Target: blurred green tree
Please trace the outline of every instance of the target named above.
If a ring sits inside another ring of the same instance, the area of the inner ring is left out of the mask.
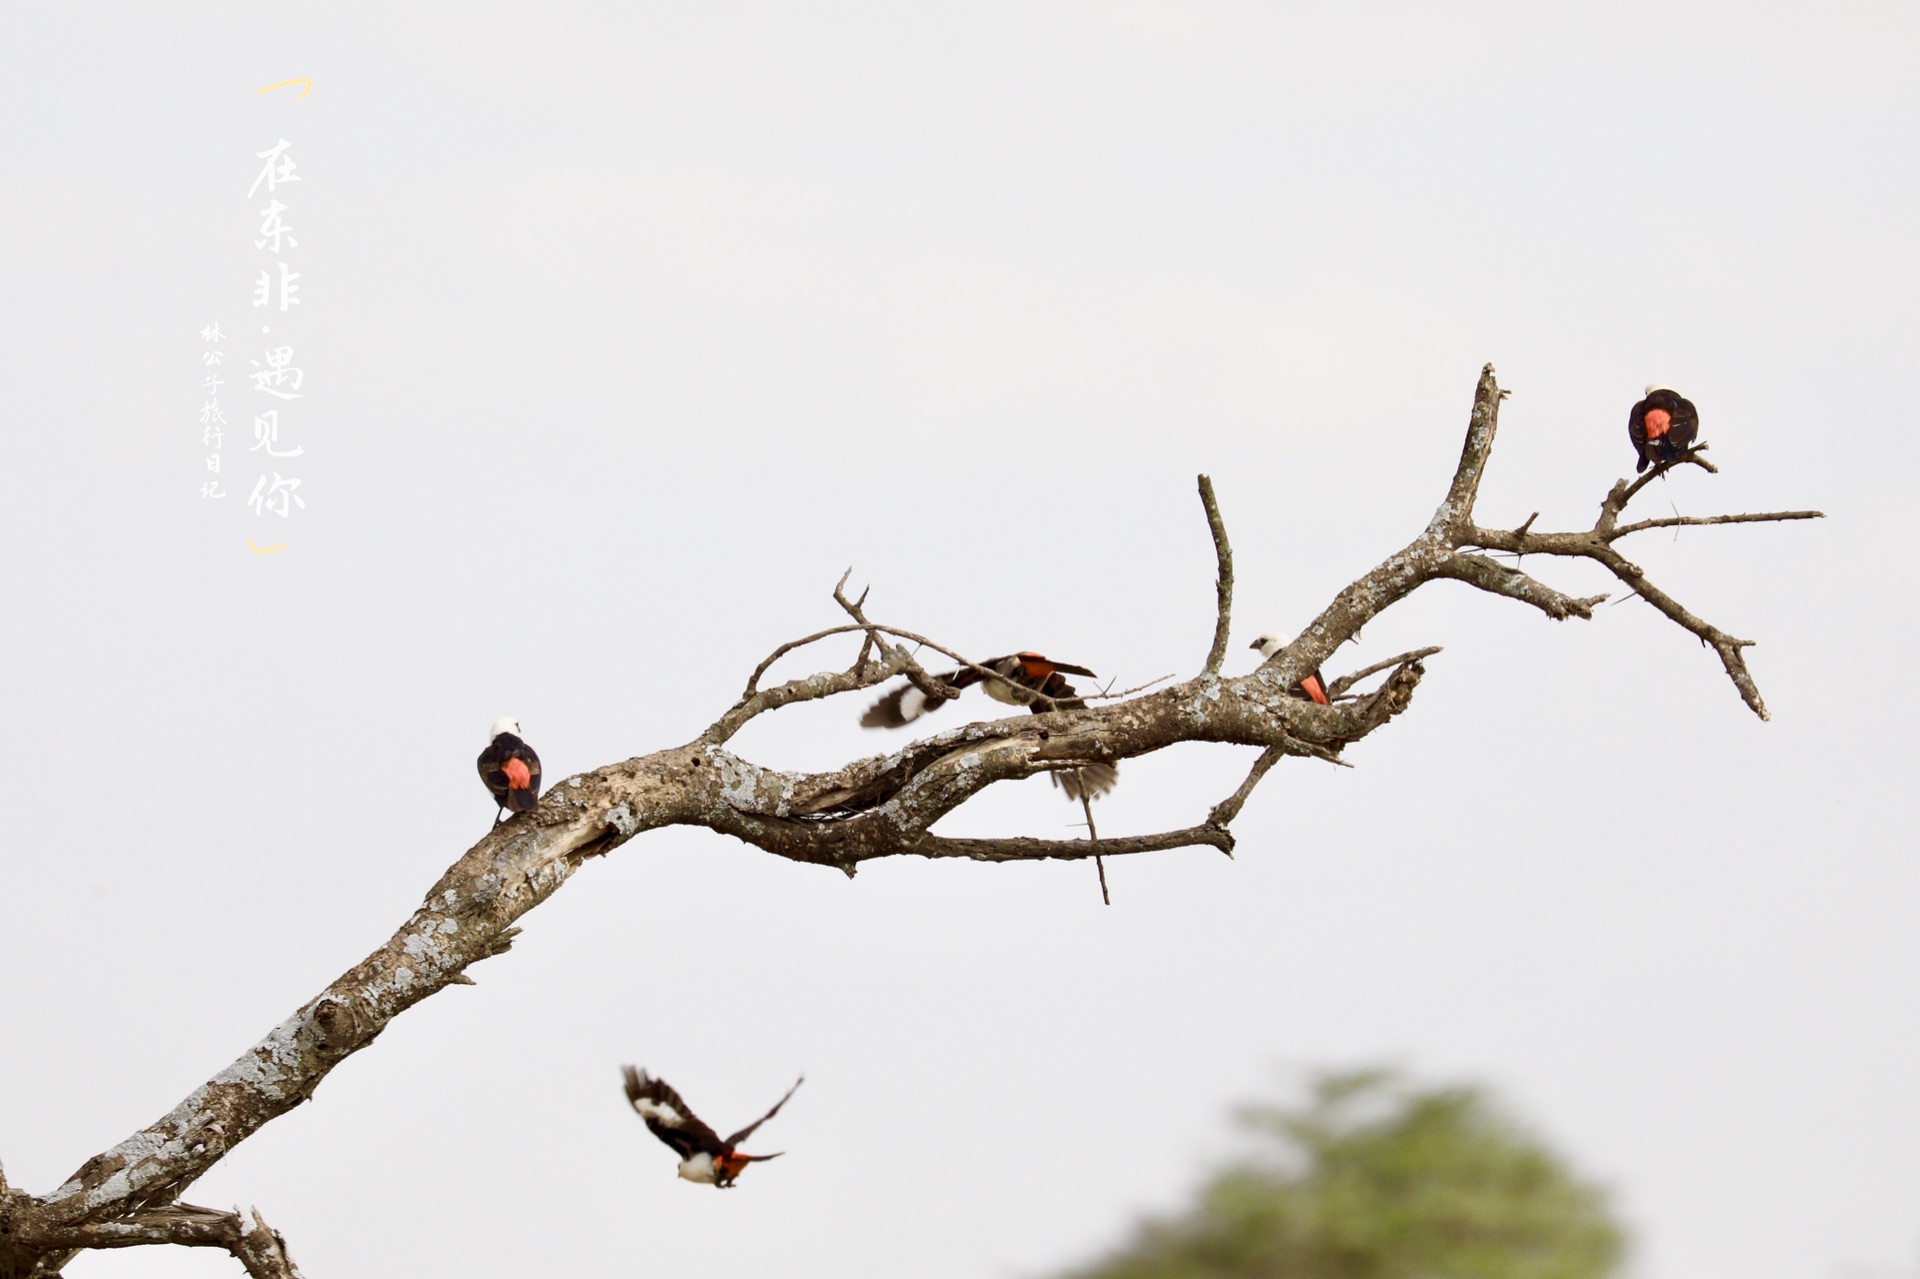
[[[1609,1215],[1603,1192],[1578,1180],[1553,1154],[1499,1113],[1480,1090],[1468,1087],[1412,1089],[1391,1071],[1322,1074],[1304,1106],[1249,1106],[1241,1120],[1277,1149],[1229,1166],[1210,1178],[1193,1207],[1172,1218],[1147,1220],[1126,1247],[1069,1279],[1598,1279],[1612,1271],[1623,1253],[1624,1235]]]

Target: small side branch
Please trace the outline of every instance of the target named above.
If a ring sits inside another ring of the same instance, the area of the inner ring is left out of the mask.
[[[1819,510],[1794,511],[1724,515],[1705,517],[1667,517],[1645,520],[1611,529],[1600,535],[1609,543],[1629,534],[1645,530],[1672,527],[1717,525],[1808,520],[1824,518],[1824,513]]]
[[[1333,681],[1327,690],[1330,698],[1340,696],[1371,675],[1396,667],[1404,663],[1417,662],[1444,651],[1440,646],[1432,646],[1400,654],[1372,664]]]
[[[759,715],[796,702],[803,702],[874,686],[899,674],[908,673],[912,659],[903,648],[887,647],[881,661],[857,661],[853,667],[841,672],[824,672],[751,693],[733,707],[704,734],[704,739],[719,744],[729,740],[748,722]],[[859,627],[841,627],[812,638],[864,629]]]
[[[1681,465],[1696,465],[1713,474],[1718,474],[1718,468],[1703,456],[1709,446],[1702,443],[1680,457],[1656,464],[1641,476],[1630,482],[1623,478],[1615,484],[1603,500],[1600,514],[1595,525],[1595,532],[1604,534],[1610,532],[1628,503],[1649,484]]]
[[[1091,840],[1045,840],[1024,838],[966,839],[926,835],[900,852],[927,857],[962,857],[985,862],[1049,860],[1083,860],[1089,857],[1119,856],[1195,846],[1210,846],[1230,855],[1235,842],[1230,831],[1209,825],[1151,835]]]
[[[238,1246],[233,1249],[234,1255],[242,1262],[252,1279],[301,1279],[301,1274],[288,1253],[284,1237],[268,1226],[258,1209],[253,1208],[247,1218],[239,1221],[240,1236]]]
[[[930,675],[909,651],[886,643],[889,635],[937,652],[996,681],[1002,677],[921,635],[873,623],[864,614],[865,591],[857,601],[848,598],[844,591],[850,568],[835,586],[832,598],[854,619],[852,623],[829,628],[779,646],[755,668],[738,702],[704,732],[701,739],[717,746],[731,739],[753,718],[784,706],[871,687],[902,674],[934,701],[955,699],[960,692]],[[762,691],[759,681],[781,656],[835,635],[863,633],[861,650],[852,665],[842,672],[823,672]],[[1036,696],[1035,700],[1052,709],[1052,700]],[[871,658],[876,647],[882,655],[877,663]]]
[[[1280,746],[1270,746],[1262,751],[1246,778],[1232,795],[1214,806],[1209,812],[1206,822],[1207,826],[1224,829],[1236,818],[1257,785],[1287,752]]]
[[[1737,639],[1693,614],[1646,579],[1640,568],[1606,545],[1593,556],[1656,609],[1694,635],[1715,651],[1744,702],[1764,721],[1771,717],[1744,660],[1742,649],[1753,646],[1753,641]]]
[[[1555,621],[1574,616],[1591,620],[1593,607],[1607,599],[1606,595],[1582,598],[1568,596],[1544,584],[1523,571],[1480,555],[1457,553],[1436,565],[1432,576],[1466,582],[1482,590],[1533,605]]]
[[[835,635],[858,632],[871,632],[871,627],[856,623],[831,627],[800,639],[781,644],[754,669],[741,696],[742,701],[749,699],[758,691],[759,681],[768,669],[780,658],[788,653]]]
[[[1082,807],[1090,842],[1098,844],[1099,838],[1085,781],[1081,778],[1079,786],[1079,801]],[[1096,851],[1095,859],[1099,885],[1104,905],[1111,906],[1111,900],[1105,873],[1103,856]],[[1075,774],[1079,775],[1080,770],[1075,769]]]
[[[1742,654],[1753,642],[1736,638],[1695,615],[1651,583],[1640,568],[1615,550],[1613,543],[1630,533],[1668,527],[1794,521],[1823,518],[1822,512],[1812,510],[1734,514],[1703,517],[1659,517],[1621,526],[1617,521],[1628,502],[1652,480],[1679,465],[1692,464],[1715,470],[1696,450],[1686,456],[1659,464],[1633,483],[1621,479],[1610,490],[1591,531],[1537,534],[1525,531],[1527,526],[1509,532],[1470,528],[1461,543],[1495,551],[1590,559],[1600,564],[1637,595],[1714,650],[1743,701],[1763,720],[1771,718]],[[1465,580],[1490,591],[1526,600],[1556,616],[1551,607],[1556,600],[1589,609],[1606,597],[1573,601],[1515,570],[1480,556],[1457,552],[1437,575]]]
[[[1492,365],[1483,367],[1476,389],[1461,457],[1444,498],[1424,530],[1410,543],[1343,589],[1282,653],[1268,659],[1267,668],[1289,685],[1319,667],[1343,644],[1356,637],[1368,622],[1433,578],[1436,566],[1455,554],[1474,535],[1473,510],[1497,430],[1499,405],[1507,393],[1498,386]]]
[[[1461,457],[1449,486],[1447,498],[1433,519],[1433,528],[1450,531],[1470,526],[1480,484],[1492,450],[1497,429],[1499,404],[1510,393],[1498,387],[1493,366],[1487,363],[1483,368],[1477,387],[1468,430]]]
[[[875,626],[864,616],[863,607],[868,592],[863,590],[858,600],[849,600],[844,592],[846,582],[852,571],[851,566],[834,587],[833,598],[867,633],[867,644],[878,644],[884,651],[886,646],[882,635],[886,628]],[[928,698],[936,702],[957,697],[957,691],[933,679],[916,661],[908,657],[904,670],[911,683]],[[918,637],[911,637],[915,641],[963,661],[949,651]],[[855,670],[862,669],[866,666],[866,644],[855,664]]]
[[[36,1234],[31,1244],[53,1253],[163,1245],[220,1248],[231,1253],[254,1279],[301,1279],[301,1274],[289,1256],[283,1236],[268,1226],[258,1209],[226,1212],[187,1204],[177,1204],[109,1220],[63,1227]]]
[[[1216,551],[1217,567],[1216,593],[1217,597],[1216,627],[1205,667],[1206,674],[1218,675],[1222,667],[1228,646],[1233,588],[1232,554],[1210,477],[1203,474],[1198,477],[1198,486]]]

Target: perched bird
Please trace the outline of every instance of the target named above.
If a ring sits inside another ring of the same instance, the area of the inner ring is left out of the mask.
[[[1321,705],[1330,705],[1330,699],[1320,670],[1316,670],[1288,690],[1290,695],[1305,698]],[[1250,647],[1261,653],[1263,661],[1269,659],[1285,647],[1289,641],[1275,634],[1267,634],[1254,641]]]
[[[1000,677],[995,679],[970,666],[932,677],[937,683],[958,690],[983,682],[987,695],[1004,704],[1028,707],[1033,714],[1085,708],[1064,673],[1097,678],[1088,668],[1053,661],[1036,652],[1026,651],[992,659],[980,664]],[[946,699],[930,698],[910,682],[875,701],[861,717],[861,726],[871,728],[899,728],[938,708]],[[1117,782],[1117,765],[1089,764],[1048,774],[1071,800],[1096,798],[1110,791]]]
[[[515,717],[501,717],[493,726],[490,743],[477,759],[477,767],[482,780],[499,805],[495,826],[499,824],[508,810],[519,812],[532,810],[537,804],[541,781],[541,765],[537,754],[520,736],[520,727]]]
[[[737,1154],[736,1147],[779,1111],[804,1080],[803,1075],[764,1116],[723,1140],[694,1114],[669,1084],[627,1064],[623,1069],[625,1094],[650,1131],[680,1157],[678,1176],[690,1181],[728,1189],[749,1163],[774,1159],[784,1152],[765,1155]]]
[[[1633,406],[1629,420],[1629,436],[1639,455],[1635,473],[1645,471],[1649,464],[1660,464],[1683,457],[1693,444],[1698,434],[1699,422],[1695,406],[1670,388],[1653,383],[1645,388],[1645,397]]]

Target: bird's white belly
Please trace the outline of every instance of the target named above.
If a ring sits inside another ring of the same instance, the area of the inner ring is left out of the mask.
[[[678,1175],[682,1178],[696,1183],[711,1184],[715,1181],[715,1169],[713,1155],[704,1151],[681,1161],[678,1168]]]
[[[998,680],[985,680],[982,685],[991,698],[1008,705],[1023,706],[1031,704],[1033,697],[1029,691]]]

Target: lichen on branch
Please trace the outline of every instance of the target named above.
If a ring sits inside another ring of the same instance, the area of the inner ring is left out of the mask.
[[[1430,581],[1448,580],[1531,605],[1554,620],[1591,620],[1602,597],[1574,597],[1482,552],[1592,560],[1717,653],[1740,695],[1762,719],[1768,715],[1736,639],[1686,610],[1615,549],[1617,540],[1646,529],[1818,519],[1814,510],[1618,522],[1628,504],[1653,479],[1680,464],[1715,469],[1695,452],[1610,488],[1592,529],[1536,533],[1534,515],[1509,531],[1479,526],[1474,508],[1495,441],[1503,392],[1488,365],[1478,380],[1461,457],[1438,506],[1419,536],[1342,589],[1295,639],[1246,676],[1222,676],[1231,618],[1234,561],[1211,479],[1198,482],[1217,563],[1213,638],[1199,673],[1170,687],[1077,695],[1073,706],[1037,700],[1037,712],[965,724],[821,774],[774,771],[728,750],[728,743],[757,716],[907,678],[933,699],[954,696],[915,656],[929,649],[982,674],[992,673],[951,647],[866,616],[866,595],[848,599],[844,575],[832,596],[849,621],[780,645],[749,676],[740,697],[694,740],[584,772],[553,786],[537,807],[490,830],[451,865],[396,933],[154,1123],[88,1160],[58,1188],[38,1197],[10,1188],[0,1171],[0,1279],[51,1277],[78,1250],[158,1244],[225,1247],[260,1279],[296,1276],[283,1241],[259,1217],[185,1206],[178,1197],[241,1141],[312,1096],[333,1067],[369,1044],[406,1009],[450,986],[474,984],[468,968],[510,948],[521,917],[559,890],[585,862],[662,826],[702,826],[788,859],[854,873],[863,861],[895,856],[964,858],[984,862],[1127,856],[1201,845],[1232,853],[1231,825],[1267,773],[1290,756],[1344,765],[1344,752],[1408,709],[1436,646],[1401,654],[1330,681],[1328,706],[1295,695],[1299,680],[1322,667],[1372,619]],[[993,784],[1148,755],[1185,742],[1233,743],[1261,751],[1243,782],[1192,826],[1158,833],[1069,840],[945,837],[932,827]],[[858,634],[862,642],[851,665],[760,687],[774,663],[823,641]],[[1351,691],[1382,671],[1386,677],[1365,693]]]

